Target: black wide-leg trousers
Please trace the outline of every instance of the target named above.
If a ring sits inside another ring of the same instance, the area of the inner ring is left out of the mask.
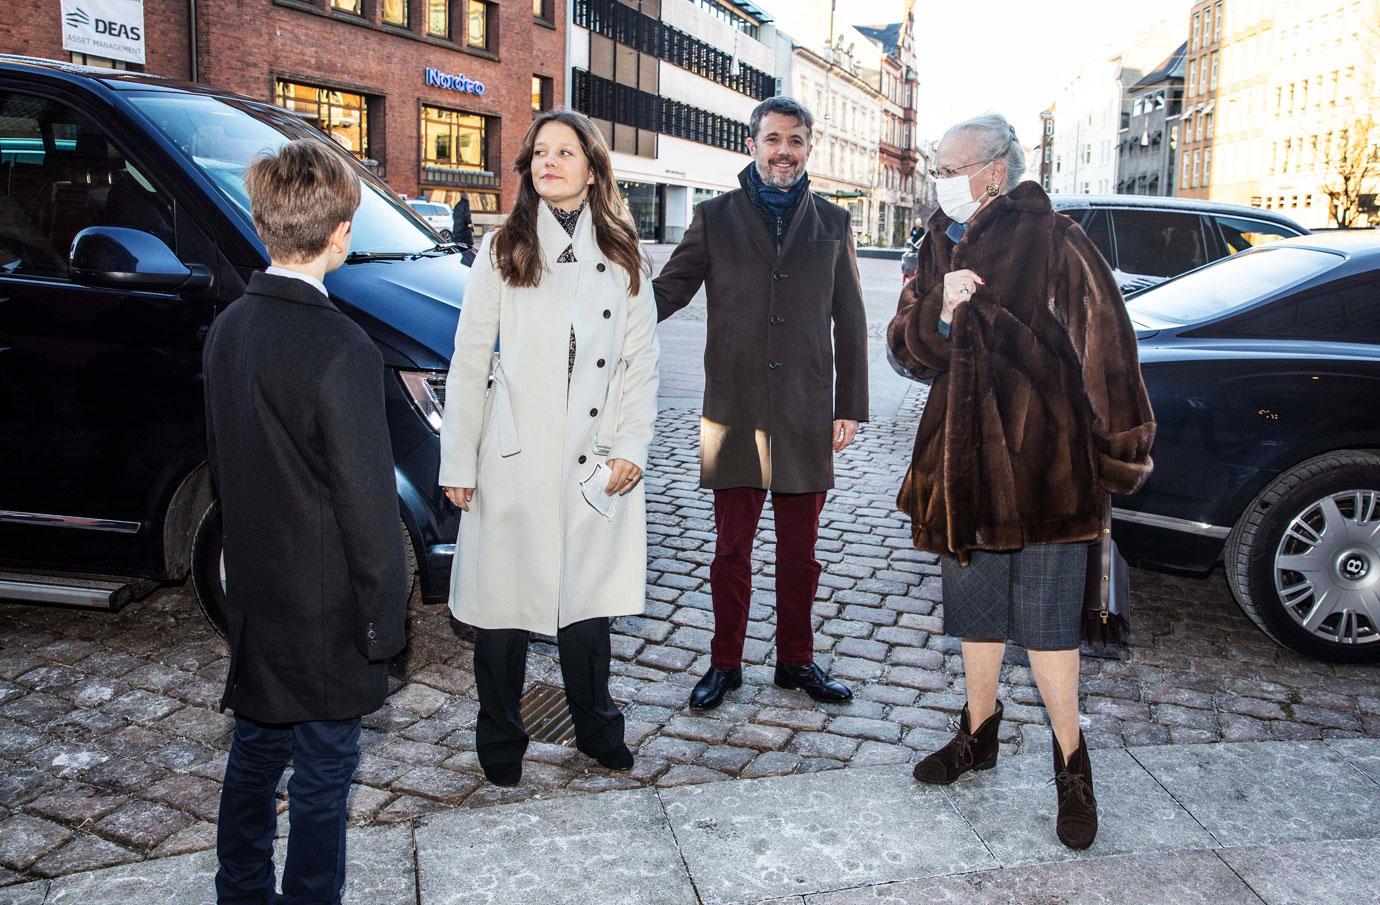
[[[480,761],[487,771],[519,764],[529,743],[519,708],[524,684],[529,632],[517,629],[476,629],[475,652],[475,674],[480,707],[476,728],[476,749]],[[624,720],[608,690],[610,670],[610,619],[596,618],[574,623],[558,631],[559,658],[567,699],[573,718],[578,749],[590,756],[599,756],[624,742]]]

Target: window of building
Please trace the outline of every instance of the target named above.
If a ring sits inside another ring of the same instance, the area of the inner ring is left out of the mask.
[[[1191,185],[1195,187],[1200,186],[1201,162],[1201,152],[1198,148],[1193,151],[1192,163],[1193,161],[1192,174],[1192,180]]]
[[[544,111],[552,108],[553,78],[533,74],[532,81],[532,110],[537,111]]]
[[[382,23],[407,28],[409,24],[409,0],[379,0]]]
[[[450,0],[426,0],[427,33],[431,35],[446,38],[450,37]]]
[[[1211,182],[1212,154],[1212,149],[1209,148],[1204,151],[1203,177],[1202,184],[1207,187]]]
[[[1197,92],[1197,61],[1190,61],[1188,69],[1188,96],[1193,97]]]
[[[1192,35],[1191,50],[1197,51],[1200,47],[1202,18],[1201,13],[1194,13],[1192,21]]]
[[[333,9],[352,13],[356,15],[362,15],[362,0],[330,0]]]
[[[554,0],[533,0],[533,14],[534,18],[549,23],[553,21],[552,6]]]
[[[492,51],[496,50],[493,45],[496,6],[486,0],[468,0],[466,22],[466,42],[470,47]]]
[[[732,10],[715,0],[698,0],[698,5],[705,11],[743,33],[755,39],[759,37],[759,28],[756,23]]]
[[[1212,52],[1211,58],[1210,90],[1217,90],[1219,66],[1219,52]]]
[[[422,165],[453,169],[487,171],[487,124],[484,116],[460,111],[423,105],[422,110]]]
[[[1223,7],[1223,3],[1219,1],[1215,5],[1215,14],[1213,33],[1213,40],[1220,40],[1222,27]]]
[[[1214,135],[1214,113],[1206,113],[1202,119],[1206,121],[1205,132],[1205,137],[1208,139],[1212,139]]]
[[[277,80],[274,103],[312,122],[358,159],[371,158],[367,98],[363,95],[321,87]]]
[[[78,231],[99,225],[133,228],[155,235],[176,251],[171,201],[154,187],[144,170],[125,158],[100,128],[75,110],[45,98],[0,91],[0,164],[6,173],[0,191],[0,275],[66,278],[71,245]],[[60,317],[56,303],[50,314]]]

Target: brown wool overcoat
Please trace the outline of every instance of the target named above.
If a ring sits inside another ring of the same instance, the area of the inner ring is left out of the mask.
[[[936,211],[921,247],[917,277],[903,291],[887,337],[894,357],[916,377],[933,381],[897,505],[911,517],[915,547],[967,561],[972,550],[1015,550],[1027,545],[1091,540],[1097,536],[1108,495],[1135,492],[1150,474],[1155,423],[1138,365],[1136,338],[1114,277],[1090,240],[1072,220],[1053,211],[1046,193],[1034,182],[1024,182],[977,213],[957,246],[946,234],[952,220]],[[954,313],[948,338],[939,329],[945,273],[968,268],[985,281]]]
[[[708,318],[704,364],[706,379],[701,427],[701,487],[715,489],[754,487],[785,493],[821,492],[834,487],[832,425],[836,419],[864,422],[868,417],[867,332],[849,212],[806,191],[792,216],[779,253],[768,228],[743,187],[701,203],[683,239],[653,284],[660,320],[687,306],[702,284],[706,287]]]

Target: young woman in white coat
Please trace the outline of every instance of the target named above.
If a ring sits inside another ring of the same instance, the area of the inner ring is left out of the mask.
[[[504,225],[480,244],[466,287],[446,389],[440,482],[450,500],[463,510],[449,604],[457,620],[476,627],[475,670],[480,707],[475,738],[478,756],[488,779],[499,786],[519,783],[527,739],[519,710],[529,632],[555,636],[579,750],[611,769],[628,769],[634,761],[624,742],[624,723],[609,694],[610,618],[644,612],[646,581],[646,518],[642,478],[656,415],[658,347],[650,271],[632,220],[618,192],[607,146],[597,128],[582,114],[559,109],[536,117],[514,166],[520,181],[515,207]],[[601,513],[601,493],[613,496],[612,504]]]

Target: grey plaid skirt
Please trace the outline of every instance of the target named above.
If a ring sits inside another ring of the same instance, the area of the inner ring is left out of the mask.
[[[973,551],[970,565],[961,567],[955,558],[940,556],[945,634],[972,641],[1008,641],[1033,650],[1067,650],[1079,647],[1089,544],[1081,543],[1034,545],[1012,552]]]

